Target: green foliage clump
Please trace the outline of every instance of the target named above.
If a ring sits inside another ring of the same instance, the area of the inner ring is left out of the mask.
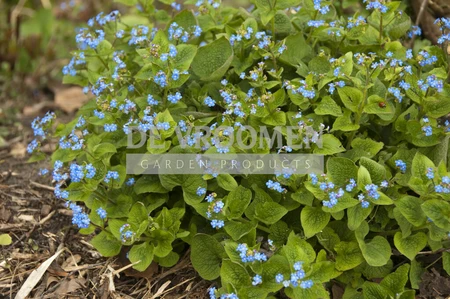
[[[92,244],[103,256],[114,256],[124,249],[136,269],[143,272],[153,261],[164,267],[174,266],[189,247],[193,266],[204,279],[221,281],[210,292],[210,298],[275,298],[280,291],[290,298],[328,298],[333,283],[346,287],[344,298],[413,298],[419,283],[422,266],[416,255],[426,247],[433,251],[449,247],[450,209],[448,162],[449,124],[440,119],[450,112],[450,88],[446,82],[449,67],[447,52],[437,45],[408,50],[403,44],[418,32],[402,9],[401,3],[393,1],[356,1],[259,0],[248,10],[224,6],[214,1],[185,1],[188,9],[180,10],[179,4],[162,1],[178,10],[173,17],[165,11],[129,0],[121,0],[125,4],[138,5],[139,14],[122,16],[119,12],[100,15],[77,33],[78,49],[64,71],[64,82],[82,86],[96,98],[86,104],[71,123],[58,125],[52,134],[53,113],[33,122],[36,138],[28,147],[35,161],[45,158],[38,149],[48,134],[59,139],[59,146],[51,157],[57,196],[67,200],[74,213],[73,223],[80,228],[80,233],[93,235]],[[253,153],[264,154],[289,152],[325,155],[326,173],[309,174],[239,175],[209,173],[202,175],[127,175],[125,166],[128,153]],[[264,139],[249,149],[226,143],[245,126],[276,128],[288,126],[311,129],[293,143],[276,148]],[[207,137],[208,143],[199,148],[193,147],[203,136],[189,129],[195,126],[207,126],[213,131],[221,127],[218,137]],[[126,148],[128,137],[138,144],[143,136],[130,127],[153,136],[158,147],[149,142],[137,149]],[[345,5],[356,8],[354,16],[343,16]],[[445,46],[449,20],[441,20]],[[448,270],[450,258],[445,254],[443,267]],[[393,259],[393,251],[403,254]]]

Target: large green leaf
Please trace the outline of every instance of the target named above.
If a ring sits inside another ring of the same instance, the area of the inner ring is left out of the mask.
[[[307,206],[302,209],[300,217],[302,226],[306,237],[309,238],[313,236],[317,233],[321,231],[328,223],[330,219],[330,214],[325,212],[319,207],[309,207]]]
[[[226,199],[226,204],[225,208],[229,209],[230,213],[228,217],[231,219],[239,218],[244,212],[249,204],[251,200],[252,194],[250,190],[242,186],[238,186],[238,187],[229,193]]]
[[[358,243],[354,242],[339,242],[335,247],[335,251],[337,252],[336,263],[336,269],[340,271],[346,271],[354,268],[364,262],[364,258],[358,245]]]
[[[203,234],[196,234],[192,240],[191,249],[191,261],[194,268],[199,274],[203,279],[210,280],[214,280],[220,276],[220,267],[222,260],[226,255],[225,251],[223,247],[216,239],[211,236]]]
[[[97,250],[105,257],[110,257],[118,255],[122,246],[121,242],[116,239],[112,234],[105,231],[102,231],[97,235],[90,241],[91,243],[95,248]]]
[[[233,57],[233,51],[229,41],[226,38],[222,37],[205,46],[198,49],[197,53],[192,62],[192,68],[193,72],[203,80],[218,80],[224,75],[232,61]]]
[[[230,284],[237,289],[250,284],[250,277],[244,266],[236,262],[231,261],[226,259],[222,263],[222,265],[220,270],[220,274],[222,285]]]
[[[403,237],[402,232],[397,232],[394,237],[394,243],[397,249],[409,259],[413,260],[417,254],[421,250],[427,245],[428,238],[426,234],[422,232],[419,232],[413,235],[407,237]]]
[[[133,263],[140,261],[140,262],[133,266],[133,268],[139,271],[145,271],[151,263],[153,259],[153,245],[149,244],[149,242],[145,242],[140,244],[132,246],[129,252],[128,259]]]
[[[327,165],[327,173],[333,183],[338,186],[343,186],[347,184],[351,178],[355,179],[357,176],[358,169],[352,160],[345,158],[337,157],[333,157],[328,160]]]

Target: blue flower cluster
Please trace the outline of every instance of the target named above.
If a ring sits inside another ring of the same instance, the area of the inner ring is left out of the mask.
[[[169,94],[167,98],[169,102],[173,103],[171,104],[175,104],[178,103],[182,98],[182,94],[181,96],[180,92],[176,92],[175,94]]]
[[[92,31],[87,28],[80,28],[77,33],[76,38],[77,45],[79,49],[84,50],[88,48],[95,49],[97,48],[101,41],[103,41],[105,37],[105,35],[104,31],[99,29],[99,30]]]
[[[266,183],[267,188],[274,190],[280,193],[283,193],[287,191],[285,188],[283,188],[279,182],[273,182],[272,180],[268,180]]]
[[[128,42],[129,45],[140,45],[146,41],[148,41],[149,28],[147,26],[143,25],[138,25],[137,27],[133,27],[131,30],[130,34],[131,36],[130,40]]]
[[[242,243],[237,246],[236,251],[238,252],[242,262],[245,263],[252,263],[256,261],[263,262],[267,261],[267,256],[263,253],[259,252],[255,249],[249,249],[247,245],[248,244]]]
[[[209,204],[208,209],[206,213],[207,218],[212,218],[214,214],[218,214],[221,213],[223,208],[224,208],[224,204],[222,200],[216,200],[217,195],[216,193],[212,193],[205,197],[205,199]],[[216,219],[212,219],[211,222],[211,226],[216,229],[219,229],[225,226],[223,225],[225,224],[223,220]],[[198,196],[201,196],[206,193],[206,189],[204,188],[199,187],[196,192]]]
[[[422,50],[418,53],[419,55],[417,56],[417,60],[420,66],[432,65],[433,64],[438,61],[437,56],[433,55],[430,55],[427,51],[423,50]]]
[[[72,57],[70,61],[67,65],[63,67],[62,71],[64,75],[76,76],[77,75],[77,71],[76,67],[82,65],[83,65],[87,62],[85,60],[85,56],[84,52],[79,52],[79,53]]]
[[[114,10],[108,14],[104,15],[104,12],[101,12],[94,18],[89,19],[87,23],[89,27],[93,27],[95,24],[96,23],[101,26],[103,26],[110,22],[115,22],[120,15],[120,13],[118,10]]]
[[[252,36],[253,32],[253,28],[249,27],[246,27],[248,28],[238,30],[236,33],[231,35],[229,40],[231,45],[235,45],[236,42],[241,42],[243,38],[246,40],[250,40]]]
[[[200,37],[202,31],[201,27],[197,26],[198,25],[193,26],[192,31],[191,29],[191,34],[182,27],[180,26],[175,22],[173,22],[169,27],[168,31],[169,35],[169,40],[182,41],[180,42],[186,43],[189,39],[192,36],[196,37]]]
[[[332,95],[334,93],[335,89],[336,86],[341,88],[345,86],[345,82],[341,80],[342,81],[340,81],[333,83],[329,83],[328,85],[329,87],[328,92]]]
[[[72,224],[77,225],[79,229],[88,228],[90,224],[90,220],[88,215],[87,214],[83,212],[82,208],[78,206],[74,203],[70,203],[69,206],[72,211],[73,211]]]
[[[413,25],[411,29],[407,34],[409,38],[413,38],[415,36],[421,36],[422,32],[420,27],[415,25]]]
[[[236,294],[232,293],[223,294],[218,297],[216,295],[216,291],[217,291],[215,287],[213,287],[208,290],[208,291],[210,298],[211,299],[239,299],[239,298]]]
[[[383,0],[379,1],[378,0],[374,1],[368,0],[363,0],[363,3],[367,3],[366,8],[368,10],[378,10],[382,13],[386,13],[388,11],[388,7],[381,2],[385,2]]]
[[[280,273],[275,276],[275,281],[280,284],[283,284],[284,287],[299,287],[303,289],[307,289],[311,288],[314,284],[312,280],[303,280],[305,277],[305,272],[303,269],[303,263],[301,262],[296,262],[293,267],[295,271],[295,272],[291,273],[289,278],[285,279],[284,275]]]
[[[431,75],[427,77],[427,78],[425,83],[424,80],[418,80],[417,84],[423,92],[428,92],[426,91],[430,88],[432,88],[436,89],[437,92],[442,92],[443,90],[444,85],[442,80],[437,79],[436,75]]]
[[[364,17],[360,16],[356,17],[358,18],[348,17],[347,25],[347,29],[351,29],[356,27],[366,25],[367,23],[366,19]]]
[[[331,208],[335,206],[338,202],[338,199],[342,197],[345,193],[343,189],[341,188],[336,187],[334,183],[332,182],[331,182],[324,181],[319,184],[319,188],[323,191],[329,194],[328,195],[329,200],[325,200],[321,203],[325,206]],[[311,181],[313,185],[316,185],[320,182],[315,174],[310,174]],[[323,176],[325,179],[326,180],[325,176]]]
[[[209,107],[214,107],[216,103],[215,102],[211,97],[207,96],[204,100],[204,104]]]
[[[258,275],[255,275],[252,279],[252,285],[254,286],[258,286],[256,285],[262,284],[262,276],[257,274]]]
[[[114,180],[118,181],[119,179],[119,173],[116,171],[108,171],[104,179],[105,184],[106,183],[108,183],[112,180]]]
[[[300,94],[304,97],[308,99],[312,99],[314,98],[316,94],[314,89],[313,87],[309,88],[309,87],[305,80],[300,80],[300,86],[297,88],[293,85],[288,81],[286,81],[282,84],[286,87],[287,90],[291,90],[293,94]]]
[[[99,217],[103,220],[107,218],[107,212],[101,207],[97,209],[96,212]]]
[[[214,9],[216,9],[220,7],[220,0],[219,1],[209,0],[198,0],[195,5],[195,6],[200,7],[207,4],[211,5]]]
[[[32,153],[39,147],[41,141],[45,140],[47,138],[48,130],[51,125],[52,122],[55,117],[55,113],[53,112],[47,112],[43,118],[42,116],[42,120],[39,116],[32,121],[31,126],[33,130],[33,134],[35,138],[28,144],[27,148],[27,152],[31,154]]]
[[[435,185],[435,192],[440,193],[449,194],[450,192],[450,177],[446,176],[443,176],[438,184]]]
[[[196,194],[199,196],[203,196],[202,195],[206,194],[206,188],[198,187],[197,192],[196,190]]]
[[[447,31],[450,30],[450,18],[438,18],[437,20],[436,18],[435,24],[439,26],[439,28],[442,34],[437,40],[438,44],[442,44],[446,42],[450,41],[450,31]]]
[[[313,1],[314,7],[314,9],[321,13],[322,15],[327,14],[330,10],[329,5],[324,5],[322,4],[322,0],[315,0]]]
[[[130,241],[134,238],[135,234],[136,233],[132,231],[131,226],[130,224],[125,224],[120,227],[119,231],[121,235],[121,241],[125,243],[125,242]]]
[[[403,99],[403,96],[400,89],[396,87],[389,87],[388,90],[389,93],[393,95],[397,99],[399,103],[401,103]]]
[[[400,169],[401,172],[404,173],[406,172],[407,166],[405,162],[401,160],[396,160],[395,162],[395,166]]]
[[[422,122],[425,124],[422,126],[422,130],[425,134],[425,136],[431,136],[433,134],[433,130],[431,126],[429,124],[429,119],[427,117],[423,117],[422,120]]]

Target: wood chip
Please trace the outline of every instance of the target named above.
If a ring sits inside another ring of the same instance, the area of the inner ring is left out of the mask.
[[[61,248],[63,249],[58,250],[55,254],[39,266],[38,269],[33,270],[33,271],[22,286],[17,294],[16,293],[15,299],[25,299],[41,279],[51,264],[65,249],[66,248]]]
[[[73,113],[89,100],[89,97],[83,93],[83,89],[80,87],[72,87],[68,88],[61,88],[55,89],[55,103],[59,108],[68,113]]]

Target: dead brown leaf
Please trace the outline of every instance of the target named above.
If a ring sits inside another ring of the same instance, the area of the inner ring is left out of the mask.
[[[46,282],[46,288],[45,286],[46,290],[53,282],[57,282],[60,280],[57,277],[53,276],[49,276]]]
[[[77,265],[81,260],[81,256],[78,254],[74,254],[76,255],[71,255],[62,263],[61,268],[67,272],[70,272],[66,270],[68,269],[66,268],[73,268],[73,266],[77,266]]]
[[[63,295],[71,293],[77,290],[77,289],[84,288],[85,286],[85,279],[81,278],[76,278],[74,279],[64,280],[60,285],[55,291],[55,294],[60,296]]]
[[[0,220],[6,222],[7,222],[10,217],[11,217],[11,213],[9,209],[5,209],[7,208],[3,206],[3,207],[0,208]]]
[[[43,111],[46,111],[50,109],[48,108],[53,108],[54,105],[55,104],[50,101],[45,101],[29,106],[25,106],[23,109],[23,116],[35,116],[43,113]]]
[[[15,158],[21,158],[25,157],[26,152],[26,148],[25,144],[21,143],[16,143],[12,145],[11,148],[10,154]]]
[[[82,87],[70,87],[68,88],[58,88],[54,90],[55,94],[55,103],[59,108],[68,113],[73,113],[89,100],[89,97],[83,93]]]

